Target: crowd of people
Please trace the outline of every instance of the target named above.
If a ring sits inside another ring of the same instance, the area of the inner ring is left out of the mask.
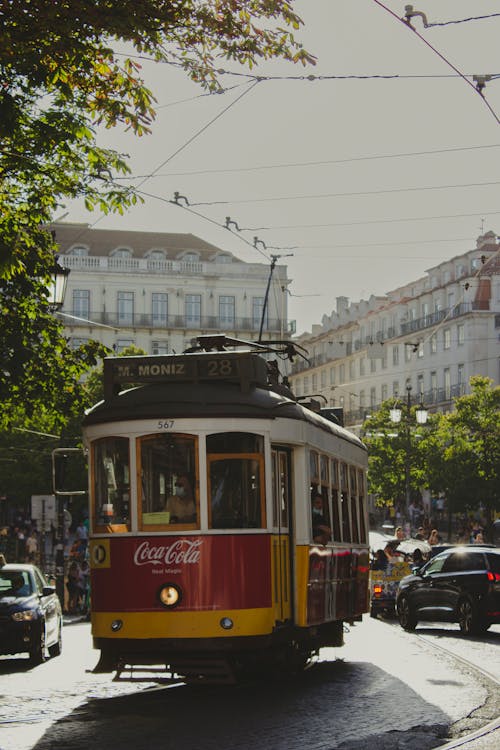
[[[0,552],[8,563],[29,563],[38,566],[50,579],[54,576],[57,538],[57,529],[52,525],[49,531],[42,532],[38,530],[36,522],[28,518],[21,512],[16,512],[13,516],[13,522],[0,527]],[[90,576],[90,570],[88,562],[88,518],[81,517],[73,526],[65,528],[64,551],[66,574],[66,593],[64,609],[68,613],[85,613],[88,607]]]

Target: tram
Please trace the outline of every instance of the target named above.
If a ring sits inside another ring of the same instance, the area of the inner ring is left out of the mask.
[[[182,354],[106,358],[104,362],[104,399],[84,416],[84,439],[89,455],[91,622],[94,647],[101,651],[95,671],[115,672],[115,679],[164,681],[179,674],[187,681],[232,682],[247,672],[302,669],[321,647],[343,645],[344,622],[358,621],[369,608],[369,552],[367,526],[366,481],[367,453],[362,441],[341,426],[331,411],[323,415],[318,403],[297,400],[279,371],[278,361],[294,351],[290,342],[259,345],[219,336],[201,336],[193,348]]]

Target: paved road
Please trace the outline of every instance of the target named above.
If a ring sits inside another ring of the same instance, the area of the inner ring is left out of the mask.
[[[236,750],[356,750],[427,750],[444,744],[450,726],[458,734],[495,719],[500,713],[499,702],[492,697],[492,685],[461,664],[457,665],[445,652],[433,652],[424,640],[389,623],[367,618],[346,634],[346,647],[321,652],[322,661],[299,679],[276,683],[219,688],[150,688],[134,685],[112,683],[108,675],[93,675],[85,671],[95,665],[98,654],[91,649],[88,623],[81,623],[65,628],[63,655],[31,670],[24,659],[0,658],[0,746],[1,750],[49,750],[65,748],[85,750],[90,746],[124,750],[213,750],[221,748]],[[476,647],[488,653],[492,646],[488,640]],[[486,745],[472,750],[493,750]]]

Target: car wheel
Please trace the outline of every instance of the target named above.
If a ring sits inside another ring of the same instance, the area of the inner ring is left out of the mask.
[[[487,622],[482,620],[478,612],[476,604],[470,599],[464,598],[458,603],[458,620],[461,632],[465,635],[475,635],[485,631],[489,626]]]
[[[43,622],[41,622],[39,632],[34,632],[32,642],[30,643],[29,656],[30,660],[33,665],[37,665],[41,663],[45,660],[46,647],[45,634],[45,627]]]
[[[397,604],[397,612],[400,624],[403,629],[407,631],[413,631],[416,627],[418,621],[408,598],[405,596],[401,596]]]
[[[58,632],[58,639],[55,644],[52,645],[48,648],[49,654],[52,657],[59,656],[62,651],[62,626],[61,621],[59,621]]]

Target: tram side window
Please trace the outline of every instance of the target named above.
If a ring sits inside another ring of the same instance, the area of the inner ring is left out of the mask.
[[[342,539],[345,543],[352,541],[351,536],[349,512],[348,476],[347,465],[341,461],[339,466],[340,472],[340,497],[341,507],[342,529]]]
[[[338,465],[339,463],[337,459],[332,459],[330,471],[331,483],[332,509],[332,518],[333,540],[338,541],[342,540],[341,533],[341,527],[339,507],[339,488]]]
[[[139,440],[138,458],[141,478],[139,492],[142,514],[142,527],[160,527],[181,525],[185,528],[196,528],[199,516],[197,494],[197,487],[196,438],[188,435],[166,434],[145,436]]]
[[[349,467],[350,489],[350,504],[352,527],[352,541],[358,543],[360,540],[359,534],[358,515],[357,509],[358,503],[356,479],[356,472],[354,467]]]
[[[366,543],[367,539],[366,530],[365,514],[366,508],[366,501],[365,478],[364,474],[360,469],[358,472],[358,487],[359,507],[360,529],[360,543]]]
[[[128,528],[130,521],[130,479],[129,442],[128,438],[108,437],[94,442],[92,448],[93,498],[93,515],[96,526],[118,526],[124,525]]]
[[[264,469],[264,442],[261,436],[245,433],[224,433],[207,436],[207,453],[210,527],[216,529],[263,528],[265,524]]]

